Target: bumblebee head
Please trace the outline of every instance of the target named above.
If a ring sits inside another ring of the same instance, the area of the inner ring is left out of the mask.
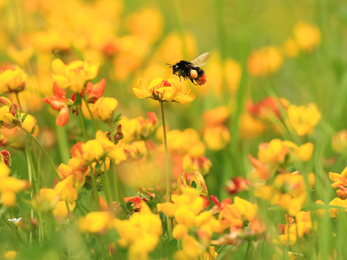
[[[174,74],[178,72],[179,70],[179,65],[177,63],[173,65],[171,64],[166,63],[167,65],[171,65],[168,67],[173,69],[173,72]]]

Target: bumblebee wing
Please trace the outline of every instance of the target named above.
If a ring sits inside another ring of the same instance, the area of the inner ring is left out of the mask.
[[[195,67],[199,67],[205,65],[206,61],[210,54],[207,52],[205,53],[204,53],[200,55],[191,61],[192,65]]]

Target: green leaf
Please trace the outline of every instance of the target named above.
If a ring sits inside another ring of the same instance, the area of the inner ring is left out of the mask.
[[[195,181],[193,181],[191,185],[192,188],[196,188],[197,186]]]
[[[26,118],[28,114],[28,112],[26,112],[23,116],[21,120],[22,122],[23,123]]]
[[[75,106],[81,106],[82,104],[82,99],[79,93],[77,92],[75,96],[76,100],[74,103]]]
[[[130,200],[127,204],[126,202],[126,208],[127,210],[131,210],[132,208],[132,203]]]
[[[114,118],[113,123],[115,123],[119,121],[120,121],[121,117],[122,114],[118,114],[120,115],[117,115],[115,119]]]

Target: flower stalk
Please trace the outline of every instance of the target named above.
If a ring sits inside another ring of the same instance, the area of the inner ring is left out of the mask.
[[[54,174],[55,173],[58,180],[60,181],[61,179],[60,174],[56,168],[48,153],[47,152],[34,136],[31,133],[21,126],[20,128],[32,139],[45,155],[48,161],[51,165],[54,170]]]
[[[163,102],[160,102],[161,108],[162,121],[163,129],[164,142],[165,150],[165,165],[166,163],[165,170],[165,174],[166,192],[166,202],[169,202],[169,198],[170,194],[169,190],[170,186],[169,177],[169,165],[168,152],[167,141],[166,128],[165,119]],[[170,240],[172,236],[171,233],[171,228],[169,220],[169,218],[167,215],[167,225],[168,239]]]

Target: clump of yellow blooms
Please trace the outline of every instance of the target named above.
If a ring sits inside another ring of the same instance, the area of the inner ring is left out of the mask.
[[[0,107],[0,147],[11,147],[0,152],[0,210],[3,247],[0,251],[1,259],[15,259],[25,257],[26,247],[43,259],[63,259],[67,258],[148,260],[153,259],[198,260],[216,260],[220,258],[262,258],[264,252],[274,254],[272,259],[323,259],[323,253],[330,259],[337,259],[333,243],[323,243],[328,252],[320,252],[321,236],[329,230],[339,229],[347,211],[347,168],[338,170],[344,159],[347,145],[347,130],[341,131],[343,120],[330,128],[323,123],[319,132],[315,130],[325,112],[314,103],[295,104],[273,94],[255,103],[250,99],[262,96],[264,91],[286,94],[278,85],[279,80],[293,75],[294,82],[288,82],[288,87],[295,86],[303,76],[287,69],[304,63],[315,69],[315,59],[323,57],[337,65],[342,62],[326,50],[315,53],[323,38],[318,26],[302,21],[296,23],[284,42],[278,45],[271,43],[250,51],[245,64],[241,64],[239,55],[232,58],[219,50],[208,50],[212,57],[203,69],[208,80],[202,86],[193,86],[187,77],[176,78],[166,64],[195,58],[200,48],[193,32],[183,30],[171,31],[164,8],[138,6],[137,12],[129,12],[132,6],[122,0],[72,1],[24,1],[19,7],[0,0],[0,11],[6,13],[5,34],[0,30],[0,52],[3,59],[0,71]],[[329,197],[327,175],[337,196]],[[181,20],[180,4],[175,2],[173,12]],[[184,8],[204,10],[186,0]],[[331,139],[331,150],[324,151],[325,140]],[[162,127],[156,113],[159,105],[162,110]],[[139,105],[139,99],[152,99],[157,101]],[[328,234],[342,241],[341,232]],[[163,105],[172,114],[165,119]],[[238,128],[237,136],[230,136],[233,128]],[[46,111],[41,113],[43,103],[48,104]],[[236,34],[235,43],[243,38]],[[319,171],[317,181],[313,169]],[[107,79],[111,87],[105,89]],[[180,107],[171,103],[187,104]],[[296,93],[285,96],[295,98]],[[331,77],[340,76],[329,72]],[[209,7],[203,2],[201,8]]]
[[[342,153],[347,146],[347,130],[343,130],[341,131],[336,133],[332,138],[331,142],[332,150],[337,153]]]
[[[287,110],[289,120],[293,127],[296,131],[299,136],[308,135],[312,134],[314,132],[314,128],[318,123],[321,117],[321,115],[316,106],[317,105],[310,103],[312,104],[310,104],[306,106],[300,106],[290,105]]]
[[[311,51],[320,44],[321,40],[321,35],[319,30],[317,26],[308,24],[309,23],[303,22],[298,22],[295,26],[293,30],[295,39],[299,48],[303,50],[308,52]]]
[[[281,66],[283,62],[283,58],[281,52],[277,47],[273,46],[267,46],[269,47],[264,47],[251,53],[251,54],[248,60],[248,72],[253,76],[265,76],[277,72]]]
[[[144,98],[150,98],[155,100],[159,100],[159,102],[174,102],[184,104],[192,102],[195,98],[195,94],[190,91],[184,93],[181,85],[177,80],[171,79],[165,80],[161,78],[154,79],[148,84],[144,79],[140,78],[138,81],[138,87],[133,89],[136,96],[141,99]]]
[[[17,92],[17,93],[25,89],[25,83],[28,77],[28,75],[20,68],[16,66],[14,67],[9,67],[2,70],[0,74],[0,94],[2,94],[8,92]]]
[[[309,234],[312,227],[311,216],[310,212],[300,211],[295,214],[291,214],[295,216],[295,220],[292,216],[288,214],[286,216],[287,223],[286,225],[282,224],[278,224],[278,228],[281,234],[273,241],[275,244],[290,245],[294,245],[298,240],[303,238],[304,234]]]
[[[12,207],[16,205],[16,194],[25,190],[29,188],[30,186],[29,181],[25,180],[21,180],[10,176],[10,170],[7,165],[3,162],[0,162],[0,188],[1,200],[2,204],[6,207]]]
[[[114,227],[118,232],[121,238],[116,241],[121,247],[128,248],[128,255],[129,259],[137,259],[141,260],[143,259],[147,259],[149,253],[153,251],[156,247],[159,242],[160,237],[163,233],[161,220],[158,215],[153,214],[149,208],[146,203],[142,202],[140,212],[137,212],[132,215],[129,220],[124,220],[114,219],[113,224]]]
[[[53,81],[57,83],[58,87],[64,89],[71,88],[72,91],[77,92],[81,91],[84,86],[86,81],[89,80],[94,79],[97,75],[99,68],[99,63],[93,63],[89,61],[82,61],[78,60],[66,65],[59,59],[55,59],[52,63],[53,77]]]

